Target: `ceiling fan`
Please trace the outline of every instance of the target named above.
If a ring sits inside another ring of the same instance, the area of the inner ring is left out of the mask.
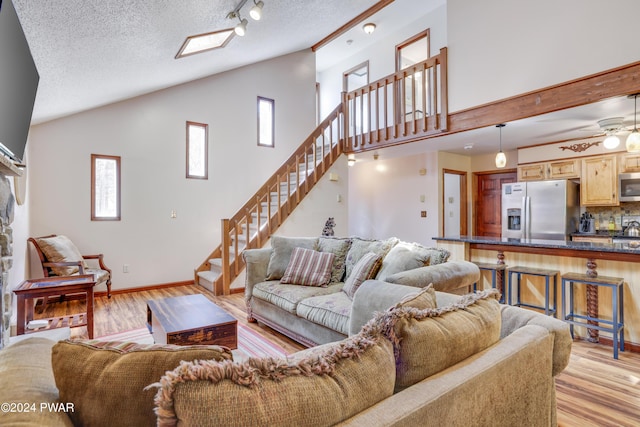
[[[615,117],[598,120],[597,122],[600,132],[593,135],[593,137],[602,136],[607,136],[603,141],[603,146],[608,149],[615,149],[620,143],[619,134],[628,130],[623,117]],[[586,131],[593,131],[589,129],[583,129]]]

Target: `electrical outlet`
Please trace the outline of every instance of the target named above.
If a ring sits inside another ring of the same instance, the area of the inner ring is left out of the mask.
[[[127,264],[123,264],[123,268],[122,269],[123,273],[129,273],[129,265]]]

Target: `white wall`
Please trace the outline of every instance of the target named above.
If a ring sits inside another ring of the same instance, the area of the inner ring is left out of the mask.
[[[638,61],[638,27],[633,18],[640,15],[640,2],[636,0],[543,0],[533,1],[485,0],[481,1],[447,0],[447,35],[449,67],[449,108],[452,112],[545,87]]]
[[[220,241],[220,219],[232,215],[258,188],[293,151],[315,127],[315,57],[308,50],[281,57],[33,127],[30,135],[28,172],[30,222],[28,233],[35,236],[53,233],[69,235],[83,253],[103,252],[108,266],[114,270],[113,289],[192,280],[194,270]],[[90,157],[91,153],[122,156],[122,221],[90,221]],[[209,180],[185,180],[185,124],[187,120],[209,123]],[[256,146],[256,99],[258,95],[275,99],[275,149]],[[129,264],[130,274],[122,273],[123,264]],[[177,219],[170,219],[171,209],[177,210]]]
[[[394,236],[406,241],[416,242],[429,246],[435,246],[431,238],[438,235],[438,208],[439,202],[437,157],[434,153],[398,158],[385,158],[382,150],[378,160],[359,161],[350,168],[349,181],[349,234],[367,238],[383,239]],[[423,210],[427,211],[427,218],[422,218],[420,214]],[[426,175],[419,174],[421,169],[427,169]],[[421,195],[425,195],[425,201],[421,203]]]

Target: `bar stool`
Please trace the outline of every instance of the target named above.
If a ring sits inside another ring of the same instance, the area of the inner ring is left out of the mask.
[[[614,359],[618,359],[618,346],[620,351],[624,351],[624,335],[623,331],[624,325],[624,278],[599,276],[597,277],[590,277],[584,274],[571,273],[567,273],[562,276],[562,320],[570,324],[570,330],[572,338],[574,331],[574,325],[584,326],[588,329],[595,329],[607,332],[612,333]],[[611,288],[612,292],[612,320],[605,319],[598,317],[592,317],[588,315],[581,315],[574,312],[574,284],[601,286]],[[566,300],[565,285],[569,281],[569,314],[566,313]],[[600,323],[611,326],[599,326]],[[586,323],[590,321],[598,324]]]
[[[525,307],[543,310],[547,316],[552,314],[556,318],[557,308],[557,276],[560,272],[556,270],[543,269],[520,266],[516,266],[509,269],[508,273],[509,277],[508,285],[509,291],[509,297],[508,301],[509,305]],[[545,278],[544,302],[544,306],[540,306],[528,303],[522,302],[521,297],[521,279],[523,275],[536,276]],[[512,279],[512,275],[516,275],[516,293],[517,299],[515,304],[512,304],[512,294],[513,296]],[[549,287],[551,278],[553,278],[553,306],[550,308],[550,291]]]
[[[491,280],[492,288],[497,288],[497,271],[501,271],[504,272],[507,266],[506,264],[496,264],[486,263],[474,262],[480,270],[489,271],[491,272]],[[504,284],[505,286],[504,273],[501,278],[501,282],[502,294],[501,298],[499,302],[503,304],[505,303],[506,290]],[[473,290],[476,291],[477,289],[477,281],[473,285]]]

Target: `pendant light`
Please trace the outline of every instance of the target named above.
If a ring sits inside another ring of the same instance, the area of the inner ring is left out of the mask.
[[[634,128],[632,132],[628,136],[626,140],[626,148],[628,152],[640,152],[640,133],[637,127],[637,98],[639,94],[629,95],[629,98],[634,97]]]
[[[495,158],[495,164],[497,168],[504,168],[506,165],[507,161],[505,153],[502,150],[502,145],[501,147],[502,139],[502,128],[506,126],[506,124],[500,124],[496,125],[500,130],[500,149]]]

